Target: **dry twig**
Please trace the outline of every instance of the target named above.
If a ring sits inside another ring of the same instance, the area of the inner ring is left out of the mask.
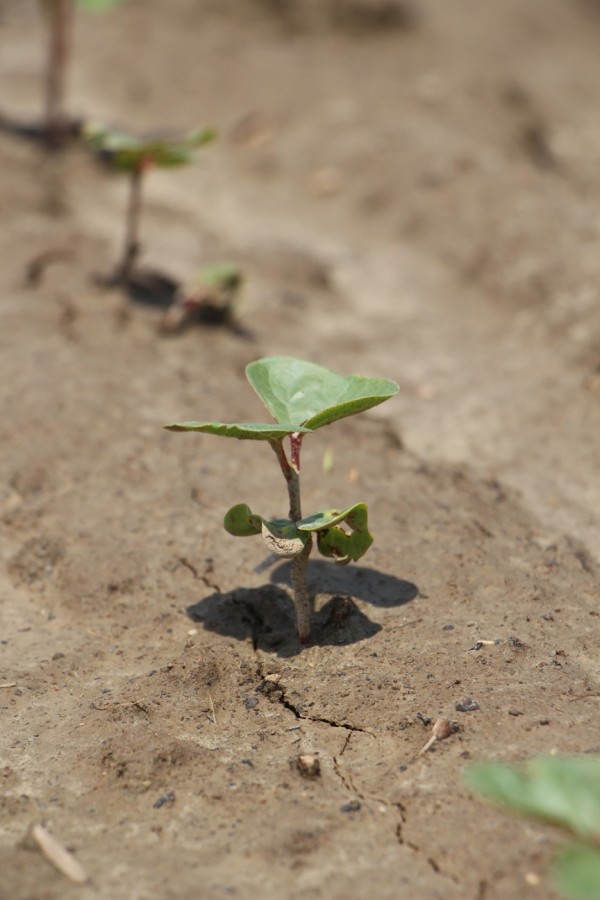
[[[46,859],[57,869],[70,880],[78,884],[86,883],[89,879],[87,872],[69,851],[52,836],[42,824],[35,824],[32,829],[32,835]]]

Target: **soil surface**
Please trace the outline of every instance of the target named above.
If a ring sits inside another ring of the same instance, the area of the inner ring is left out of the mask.
[[[11,134],[0,134],[0,389],[2,396],[0,475],[0,899],[5,900],[143,900],[255,898],[506,900],[553,897],[548,869],[558,834],[490,807],[464,790],[461,773],[470,760],[495,756],[515,761],[539,752],[599,752],[600,364],[600,4],[582,0],[452,0],[129,0],[105,14],[79,13],[69,94],[72,112],[138,130],[213,125],[220,137],[186,170],[150,172],[145,189],[142,263],[185,282],[208,262],[235,261],[246,277],[235,329],[195,326],[170,337],[159,332],[163,312],[96,283],[116,262],[127,194],[125,179],[101,169],[80,145],[53,155]],[[287,513],[285,486],[268,446],[163,431],[162,423],[187,419],[260,421],[265,415],[243,375],[246,362],[276,353],[303,357],[340,371],[395,378],[403,390],[393,401],[320,432],[304,444],[304,512],[365,500],[376,542],[362,562],[344,567],[314,560],[308,573],[315,600],[313,641],[302,649],[295,638],[287,562],[271,565],[260,539],[236,540],[221,530],[224,511],[242,500],[268,516]],[[0,67],[3,113],[31,120],[41,111],[44,29],[34,0],[0,2]],[[85,885],[74,884],[44,859],[29,831],[38,822],[71,850],[91,877]],[[460,729],[420,754],[441,715]]]

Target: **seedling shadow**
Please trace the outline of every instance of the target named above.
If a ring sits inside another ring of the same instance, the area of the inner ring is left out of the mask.
[[[26,140],[52,151],[58,151],[79,140],[82,132],[82,120],[75,118],[62,121],[60,128],[51,129],[43,120],[22,121],[0,112],[0,131],[17,138]]]
[[[204,629],[242,641],[252,640],[253,647],[286,659],[297,655],[302,651],[296,633],[294,608],[289,594],[279,587],[268,584],[256,589],[237,589],[226,594],[213,594],[188,607],[186,612],[193,621],[202,623]],[[310,644],[321,646],[337,646],[350,645],[371,637],[381,630],[381,626],[369,620],[350,597],[336,595],[330,598],[312,617]]]
[[[307,568],[307,579],[310,590],[328,593],[348,594],[378,607],[389,608],[403,605],[413,600],[419,593],[418,587],[413,583],[367,567],[353,564],[342,566],[336,566],[324,561],[309,561]],[[272,572],[270,577],[271,583],[291,585],[291,565],[286,561],[279,564]]]
[[[381,626],[371,621],[358,607],[352,598],[358,598],[381,608],[390,608],[410,603],[418,594],[418,587],[412,583],[367,567],[356,565],[337,567],[326,562],[314,561],[307,565],[308,582],[311,590],[333,595],[312,615],[310,644],[320,646],[339,646],[350,645],[369,638],[381,630]],[[290,585],[290,563],[286,561],[277,566],[271,574],[271,583],[255,589],[238,589],[225,594],[215,593],[188,607],[186,612],[193,621],[201,623],[205,629],[241,641],[251,639],[255,648],[282,657],[293,657],[302,650],[296,635],[294,608],[289,593],[278,585]]]
[[[195,326],[226,329],[241,339],[251,341],[254,337],[253,333],[239,322],[228,309],[213,305],[209,302],[193,307],[188,306],[180,302],[182,284],[166,273],[149,267],[137,266],[125,276],[118,270],[108,275],[96,275],[94,280],[100,287],[121,289],[127,300],[135,304],[163,311],[163,316],[159,328],[160,333],[164,335],[177,335]]]

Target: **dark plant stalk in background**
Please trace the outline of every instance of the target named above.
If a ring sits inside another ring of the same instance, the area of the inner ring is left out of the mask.
[[[74,15],[74,7],[73,0],[44,0],[43,7],[46,14],[49,33],[46,73],[45,123],[47,142],[53,147],[58,147],[64,140],[70,128],[65,112],[66,85],[68,68],[72,46]]]

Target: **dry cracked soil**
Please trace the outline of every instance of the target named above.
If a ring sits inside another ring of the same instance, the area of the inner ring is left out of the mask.
[[[53,155],[7,131],[0,133],[0,393],[0,900],[174,900],[248,898],[539,900],[555,897],[547,871],[558,835],[486,805],[463,787],[462,771],[475,758],[519,760],[540,752],[599,752],[600,404],[600,4],[591,0],[453,0],[126,0],[111,12],[78,14],[68,102],[74,113],[138,130],[213,125],[220,137],[186,170],[151,172],[145,192],[142,263],[186,281],[204,264],[231,259],[246,278],[235,329],[196,325],[173,337],[160,333],[161,311],[98,284],[117,256],[126,197],[125,180],[100,168],[79,144]],[[342,567],[314,560],[308,571],[315,604],[313,641],[302,649],[295,638],[287,562],[269,565],[259,540],[235,540],[221,530],[224,509],[242,500],[272,516],[285,514],[285,487],[267,447],[163,431],[162,423],[181,419],[261,420],[260,405],[243,377],[248,361],[275,353],[309,359],[338,371],[392,377],[402,390],[391,402],[320,432],[306,443],[303,465],[305,510],[368,501],[375,544],[360,563]],[[0,69],[3,114],[33,119],[41,108],[44,29],[34,0],[1,0]],[[72,850],[90,878],[73,884],[42,856],[30,833],[37,822]],[[420,754],[438,716],[456,723],[457,731]]]

